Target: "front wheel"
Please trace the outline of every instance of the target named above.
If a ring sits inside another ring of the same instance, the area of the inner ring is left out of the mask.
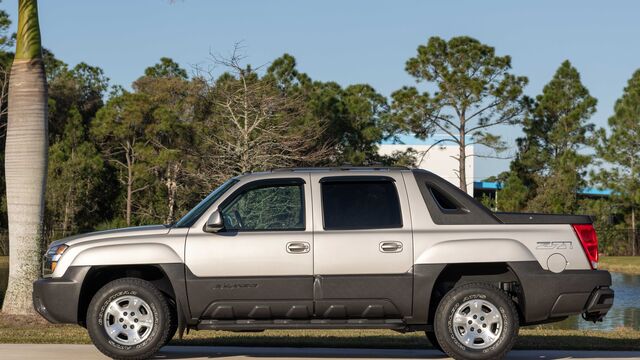
[[[104,354],[114,359],[133,360],[150,358],[166,343],[172,324],[172,314],[165,296],[149,282],[135,278],[123,278],[108,283],[97,292],[90,303],[87,315],[87,329],[94,345]]]
[[[465,359],[473,360],[502,359],[512,347],[517,337],[519,324],[517,311],[511,298],[504,292],[494,286],[484,283],[473,283],[463,285],[450,290],[440,302],[437,308],[434,327],[438,342],[444,351],[453,358],[458,360]]]
[[[171,312],[171,322],[167,338],[166,339],[162,346],[165,346],[172,340],[176,333],[178,328],[178,323],[177,304],[167,299],[169,303],[169,307]]]

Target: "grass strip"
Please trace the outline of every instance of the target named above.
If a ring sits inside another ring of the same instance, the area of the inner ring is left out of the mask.
[[[431,346],[422,332],[403,334],[388,330],[270,330],[262,332],[249,332],[245,333],[218,331],[192,331],[181,340],[176,338],[170,343],[176,345],[240,346],[257,347],[304,347],[349,348],[425,349]],[[579,330],[565,330],[534,328],[525,328],[520,330],[520,336],[516,344],[517,349],[598,350],[640,350],[640,331],[626,328],[622,328],[611,331]],[[0,315],[0,343],[22,343],[89,344],[90,340],[85,329],[74,325],[52,325],[38,317],[31,317]]]
[[[640,256],[607,256],[600,258],[599,264],[599,268],[602,269],[627,274],[640,275]]]

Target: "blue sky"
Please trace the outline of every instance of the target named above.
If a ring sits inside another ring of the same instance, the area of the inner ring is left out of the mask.
[[[209,52],[225,54],[232,50],[234,43],[242,40],[247,61],[255,65],[265,64],[286,52],[295,56],[300,70],[319,80],[334,80],[344,85],[366,82],[386,96],[403,85],[410,85],[414,82],[404,71],[404,62],[431,36],[449,37],[466,34],[495,47],[498,54],[512,56],[514,74],[529,76],[530,81],[525,93],[532,95],[538,94],[563,60],[568,59],[581,71],[583,81],[598,100],[598,111],[592,121],[603,127],[632,72],[640,67],[640,22],[640,2],[636,1],[399,1],[330,0],[316,1],[229,1],[177,0],[172,4],[166,0],[63,0],[41,0],[39,4],[43,44],[71,66],[81,61],[102,67],[113,83],[127,86],[162,56],[171,57],[188,69],[197,64],[206,64]],[[478,160],[476,175],[480,179],[508,168],[508,160]],[[15,25],[17,0],[4,0],[0,6],[8,11]],[[499,129],[511,144],[519,134],[519,129]]]

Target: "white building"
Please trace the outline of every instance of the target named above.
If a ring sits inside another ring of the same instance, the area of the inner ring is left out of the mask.
[[[418,153],[416,166],[421,169],[429,170],[447,180],[457,186],[459,185],[458,168],[458,163],[459,149],[458,145],[450,142],[446,142],[433,146],[437,141],[442,139],[442,136],[435,135],[425,140],[421,140],[411,136],[400,136],[401,144],[384,143],[379,146],[379,153],[382,155],[389,155],[398,151],[403,152],[410,148],[414,150]],[[474,185],[474,156],[468,156],[474,154],[474,145],[466,146],[466,174],[467,192],[473,197]]]

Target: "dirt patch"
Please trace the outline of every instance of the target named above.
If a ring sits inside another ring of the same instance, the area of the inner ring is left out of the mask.
[[[58,325],[52,324],[40,316],[36,315],[11,315],[5,314],[0,312],[0,327],[22,328],[43,327],[60,327],[63,325]]]

